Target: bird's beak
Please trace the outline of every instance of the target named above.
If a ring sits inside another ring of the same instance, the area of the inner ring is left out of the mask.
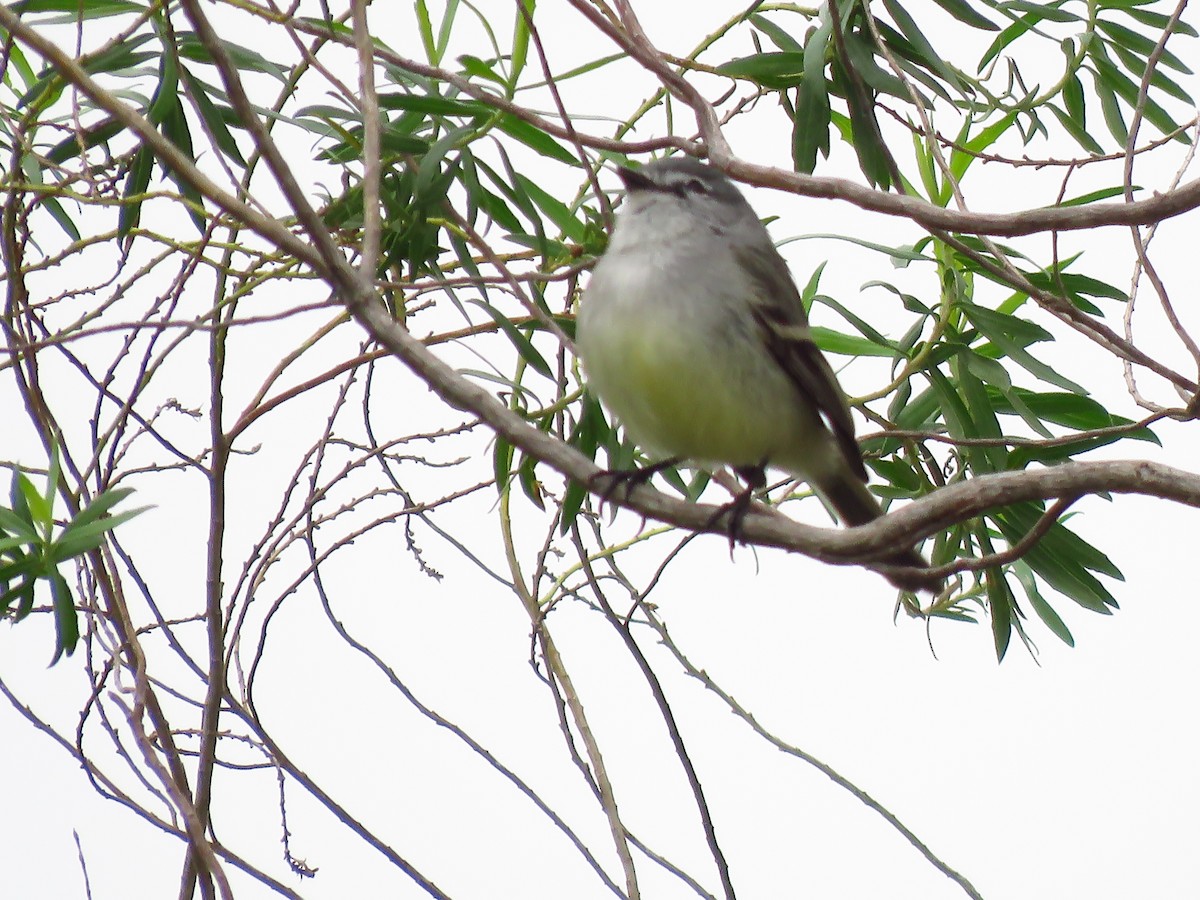
[[[643,174],[637,169],[622,166],[618,166],[616,171],[628,191],[651,190],[654,188],[654,182]]]

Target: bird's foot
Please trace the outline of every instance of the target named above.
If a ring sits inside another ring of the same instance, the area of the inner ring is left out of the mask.
[[[728,503],[721,506],[706,522],[706,528],[712,529],[724,519],[728,519],[725,528],[729,541],[731,556],[737,542],[742,541],[742,525],[749,511],[755,491],[766,486],[765,463],[755,466],[737,467],[733,470],[746,483],[746,487]]]
[[[624,498],[628,498],[633,488],[646,483],[656,474],[680,463],[680,458],[669,458],[639,469],[617,470],[605,470],[592,475],[588,480],[588,487],[598,494],[602,505],[609,502],[618,490],[623,491]]]

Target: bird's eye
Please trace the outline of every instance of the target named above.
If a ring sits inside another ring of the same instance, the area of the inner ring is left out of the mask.
[[[708,185],[701,180],[692,178],[682,184],[682,190],[687,193],[698,194],[708,194]]]

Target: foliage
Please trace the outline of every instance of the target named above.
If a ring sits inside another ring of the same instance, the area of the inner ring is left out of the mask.
[[[989,622],[997,659],[1015,634],[1033,649],[1031,619],[1070,645],[1069,603],[1106,615],[1118,607],[1121,549],[1090,544],[1063,512],[1095,487],[1035,496],[987,493],[990,476],[1040,471],[1160,444],[1156,422],[1193,417],[1196,379],[1135,333],[1138,288],[1149,283],[1180,347],[1200,358],[1148,256],[1157,222],[1197,205],[1180,185],[1195,134],[1192,24],[1150,0],[963,0],[753,4],[707,29],[694,47],[656,48],[627,4],[564,3],[589,42],[542,30],[547,5],[414,1],[402,25],[376,7],[335,15],[318,2],[283,20],[270,4],[134,0],[26,0],[4,6],[0,146],[10,159],[2,179],[6,373],[37,434],[64,436],[43,492],[19,472],[0,524],[2,606],[26,617],[39,579],[51,584],[59,655],[77,646],[76,605],[97,618],[131,616],[84,634],[151,686],[133,651],[141,629],[160,634],[204,685],[172,688],[190,704],[204,784],[230,718],[282,780],[310,785],[263,729],[252,694],[275,612],[310,597],[345,643],[387,668],[342,630],[334,572],[398,526],[414,584],[443,577],[421,542],[445,539],[459,568],[478,567],[523,605],[565,717],[587,734],[546,619],[558,603],[614,613],[605,591],[629,594],[644,626],[667,632],[644,598],[706,515],[647,492],[615,501],[665,524],[639,530],[633,517],[604,518],[589,476],[645,461],[587,392],[570,343],[580,285],[605,244],[612,209],[604,166],[669,152],[705,155],[746,184],[826,199],[920,227],[907,243],[862,231],[832,235],[871,268],[858,300],[826,287],[837,258],[795,272],[822,348],[840,363],[856,358],[873,385],[852,402],[872,430],[861,441],[880,498],[927,509],[925,553],[953,576],[940,597],[899,596],[898,608],[917,618]],[[110,534],[137,511],[106,515],[130,489],[104,489],[56,533],[52,499],[131,478],[148,490],[170,473],[205,497],[178,520],[204,529],[172,549],[203,549],[204,585],[166,614],[159,607],[170,591]],[[1086,241],[1091,227],[1133,225],[1128,291]],[[723,475],[684,467],[664,471],[655,483],[687,501],[723,501]],[[1115,401],[1073,365],[1080,347],[1099,350],[1127,375],[1128,396]],[[177,748],[154,744],[182,786],[171,809],[204,831],[208,790],[190,791]],[[231,852],[173,825],[189,842],[188,882],[217,880]],[[496,520],[504,575],[448,522]],[[784,545],[842,563],[879,559],[824,537],[794,533]],[[144,611],[103,610],[96,597],[129,582],[146,588]],[[777,485],[763,500],[800,517],[816,505],[807,492]],[[75,558],[86,568],[88,597],[75,598],[58,566]],[[152,702],[144,736],[173,734],[170,714]],[[585,747],[600,795],[606,779],[597,748]],[[434,883],[397,857],[396,865],[434,896]],[[778,142],[734,139],[750,123]],[[1000,195],[1016,213],[975,213]],[[204,628],[204,653],[179,636]],[[290,889],[257,869],[258,880],[285,895]],[[86,555],[109,539],[115,556]],[[1089,517],[1115,514],[1092,502]]]
[[[60,570],[61,566],[98,548],[108,532],[144,510],[135,509],[108,516],[109,511],[133,491],[127,488],[113,488],[100,493],[61,528],[56,529],[54,514],[55,491],[61,482],[58,455],[53,453],[44,491],[39,491],[27,475],[21,471],[14,472],[10,494],[11,507],[0,506],[0,613],[18,623],[33,612],[37,585],[42,582],[49,587],[56,630],[56,644],[52,665],[64,654],[72,655],[80,636],[74,593]]]

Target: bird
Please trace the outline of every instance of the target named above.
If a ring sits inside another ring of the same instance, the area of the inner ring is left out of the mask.
[[[847,401],[831,367],[813,339],[804,305],[786,264],[754,210],[733,182],[716,168],[689,157],[669,157],[635,167],[616,168],[626,192],[607,249],[595,265],[580,302],[575,340],[588,388],[616,418],[641,449],[660,462],[645,472],[683,460],[702,467],[730,466],[748,485],[742,497],[732,503],[731,540],[754,489],[764,487],[766,467],[806,481],[846,526],[864,525],[883,514],[871,490]],[[942,580],[919,571],[886,576],[903,590],[938,592]],[[929,569],[929,563],[913,548],[880,561],[912,570]]]

